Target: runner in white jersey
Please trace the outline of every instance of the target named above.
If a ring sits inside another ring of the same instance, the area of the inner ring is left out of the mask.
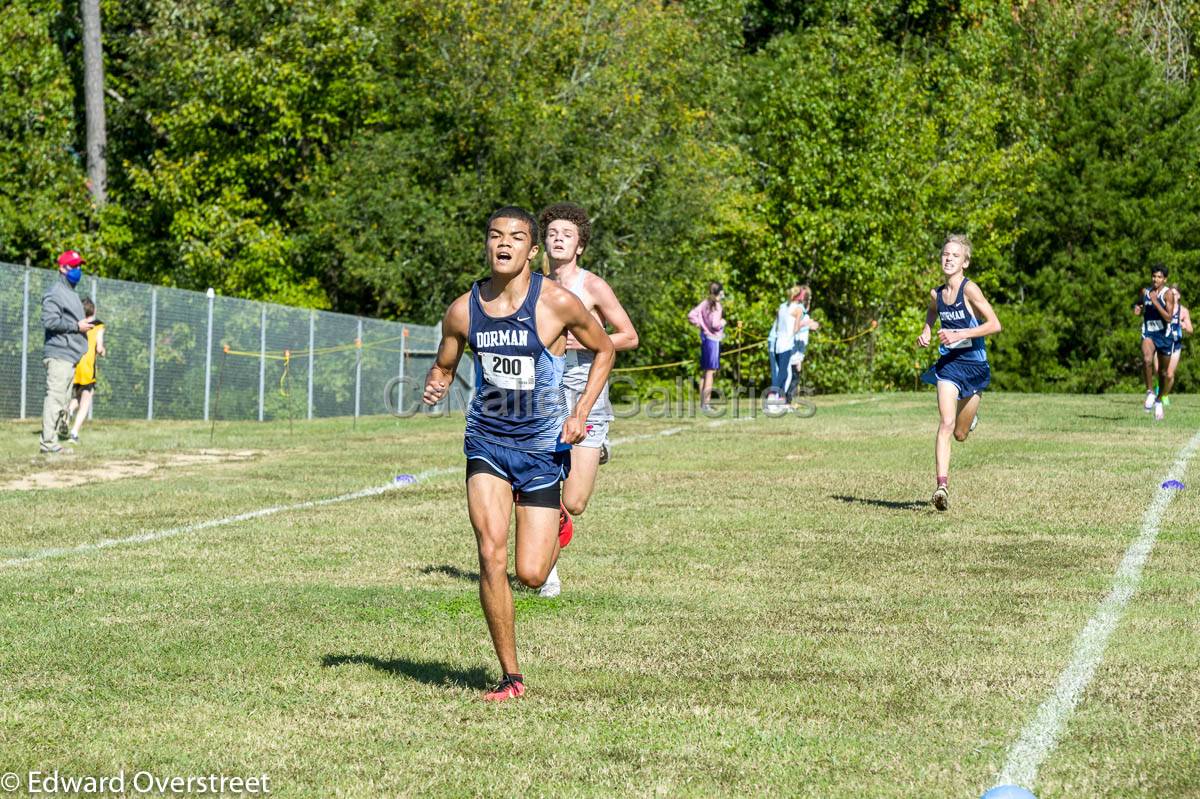
[[[638,336],[632,322],[609,285],[602,278],[580,267],[578,263],[590,240],[591,226],[586,210],[575,203],[556,203],[545,208],[539,215],[549,266],[548,275],[561,286],[571,291],[600,324],[611,326],[610,338],[616,351],[627,351],[638,347]],[[566,527],[574,527],[570,516],[583,514],[593,493],[599,465],[607,461],[609,451],[608,432],[610,423],[614,418],[606,384],[587,417],[587,437],[573,448],[571,471],[563,486],[561,523]],[[572,336],[568,335],[563,381],[569,408],[574,409],[587,384],[595,355]],[[544,597],[555,597],[562,591],[556,566],[538,593]]]

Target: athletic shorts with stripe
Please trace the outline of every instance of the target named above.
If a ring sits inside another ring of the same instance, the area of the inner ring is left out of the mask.
[[[533,502],[522,502],[521,496],[516,497],[518,504],[532,504],[558,508],[557,498],[552,505],[547,504],[549,493],[558,493],[561,482],[565,481],[570,471],[570,449],[532,452],[514,449],[477,438],[466,438],[464,442],[464,453],[467,459],[466,474],[467,478],[476,473],[491,474],[507,481],[515,494],[536,498]]]

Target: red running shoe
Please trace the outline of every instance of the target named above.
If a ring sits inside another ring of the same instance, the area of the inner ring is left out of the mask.
[[[483,701],[500,702],[521,697],[525,692],[522,674],[506,674],[494,689],[484,694]]]
[[[560,503],[559,541],[560,549],[566,547],[572,539],[573,535],[573,522],[570,516],[566,511],[564,506]]]

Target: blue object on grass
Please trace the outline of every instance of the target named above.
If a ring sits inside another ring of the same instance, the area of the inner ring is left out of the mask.
[[[1172,479],[1162,482],[1162,489],[1168,489],[1183,490],[1186,486],[1180,481]]]
[[[981,799],[1036,799],[1033,793],[1024,788],[1014,785],[995,786],[982,795]]]
[[[394,483],[402,485],[415,483],[417,481],[415,476],[410,474],[402,474],[395,476]]]

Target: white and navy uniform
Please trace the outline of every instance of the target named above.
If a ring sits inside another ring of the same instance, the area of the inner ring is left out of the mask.
[[[1178,322],[1177,318],[1167,320],[1158,310],[1151,298],[1152,289],[1143,290],[1142,301],[1142,339],[1151,339],[1154,343],[1156,351],[1164,355],[1171,355],[1179,346],[1179,339],[1172,335],[1172,327]],[[1165,286],[1157,292],[1158,301],[1165,305],[1165,297],[1169,289]],[[1175,313],[1178,317],[1178,306]]]
[[[569,411],[573,412],[575,407],[585,390],[595,355],[591,350],[567,349],[565,355],[565,363],[563,379]],[[607,442],[610,422],[615,418],[609,398],[609,385],[607,380],[593,405],[586,420],[587,430],[586,438],[576,446],[598,449]],[[581,268],[577,277],[568,290],[583,302],[584,299],[583,287],[588,272]]]
[[[1183,336],[1181,320],[1182,305],[1178,298],[1176,298],[1176,305],[1170,323],[1168,332],[1170,337],[1176,344],[1176,349],[1180,349]]]
[[[990,384],[990,370],[983,336],[963,339],[949,346],[939,344],[939,360],[922,375],[921,381],[935,385],[939,382],[950,382],[958,388],[960,399],[966,399],[986,389]],[[942,286],[936,289],[938,315],[942,330],[958,330],[979,327],[979,322],[964,299],[965,287],[970,281],[964,277],[953,303],[946,303],[943,299]]]
[[[770,352],[771,382],[772,388],[781,392],[786,391],[791,376],[789,363],[794,350],[796,337],[794,331],[795,320],[792,314],[798,309],[803,309],[803,305],[798,302],[787,301],[778,306],[775,322],[772,326],[768,339],[771,344]]]
[[[484,310],[480,296],[481,279],[472,286],[470,297],[468,342],[473,352],[476,379],[474,395],[467,410],[464,446],[468,475],[486,471],[509,481],[514,491],[524,494],[554,488],[568,476],[570,465],[570,445],[561,442],[561,432],[569,411],[563,385],[564,357],[551,354],[537,334],[536,309],[544,279],[542,275],[533,272],[526,298],[516,312],[506,317],[490,317]]]

